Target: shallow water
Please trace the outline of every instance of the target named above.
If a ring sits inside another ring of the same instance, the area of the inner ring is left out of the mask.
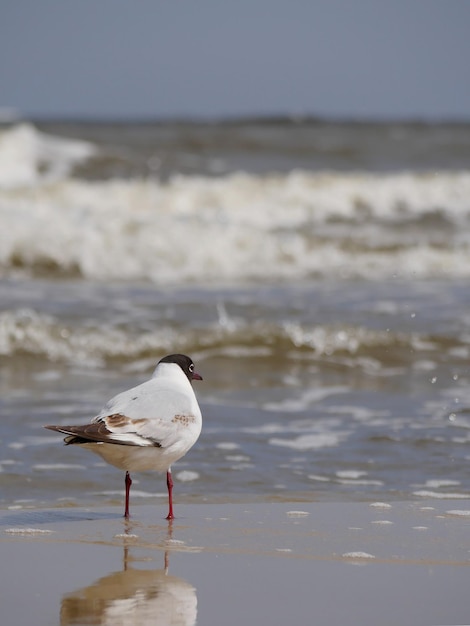
[[[116,507],[64,510],[6,511],[0,516],[0,541],[4,578],[1,590],[3,619],[11,626],[30,624],[178,624],[237,625],[242,621],[277,625],[307,620],[339,626],[345,623],[392,626],[400,624],[464,624],[469,613],[466,592],[469,583],[468,522],[470,511],[460,509],[458,501],[440,502],[423,500],[415,503],[301,503],[202,504],[180,505],[180,518],[170,525],[157,516],[154,505],[138,506],[131,521],[122,519]],[[18,577],[29,594],[19,591]]]
[[[304,136],[295,125],[255,125],[241,128],[168,128],[147,135],[134,126],[56,127],[55,132],[89,142],[81,145],[28,127],[3,130],[0,161],[8,143],[23,155],[22,168],[12,169],[0,187],[0,371],[1,505],[19,507],[53,504],[64,506],[118,503],[122,501],[123,475],[86,451],[63,447],[60,437],[42,429],[43,424],[87,421],[117,392],[146,380],[161,356],[175,351],[191,354],[205,379],[195,387],[204,415],[203,434],[194,449],[174,467],[176,499],[348,499],[434,497],[470,498],[469,460],[470,418],[469,370],[470,330],[468,278],[470,274],[469,127],[406,127],[389,143],[393,128],[365,126],[360,134],[348,126],[312,126]],[[134,476],[133,498],[166,497],[163,476]],[[329,162],[298,161],[328,137],[351,150],[329,151]],[[148,169],[151,145],[161,155],[176,154],[171,170]],[[110,173],[111,135],[124,164]],[[203,164],[216,157],[226,163],[224,172],[205,171]],[[181,165],[190,145],[195,146],[194,172]],[[273,174],[275,158],[282,153],[282,166]],[[203,136],[203,149],[190,141]]]
[[[108,397],[147,378],[160,355],[175,350],[191,354],[205,380],[194,385],[205,417],[202,437],[188,455],[174,466],[178,496],[192,499],[253,496],[263,499],[405,497],[424,495],[470,497],[470,483],[466,468],[470,430],[468,380],[469,322],[466,284],[429,282],[416,284],[314,283],[266,288],[187,288],[161,291],[150,286],[71,284],[58,281],[14,281],[0,286],[10,312],[1,318],[1,346],[10,352],[1,364],[2,455],[3,504],[115,502],[121,498],[123,476],[86,451],[63,447],[60,437],[42,430],[45,423],[85,422],[97,413]],[[136,475],[133,498],[165,494],[163,476]]]

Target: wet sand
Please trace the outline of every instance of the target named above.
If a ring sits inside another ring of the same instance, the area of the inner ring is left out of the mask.
[[[257,623],[284,626],[291,623],[342,625],[470,624],[470,507],[466,501],[450,500],[374,503],[189,504],[177,506],[177,519],[170,525],[161,517],[165,506],[134,506],[131,521],[125,521],[117,508],[90,509],[6,510],[0,513],[1,621],[7,626],[46,626],[62,624],[102,624],[125,625],[155,624],[225,626]]]

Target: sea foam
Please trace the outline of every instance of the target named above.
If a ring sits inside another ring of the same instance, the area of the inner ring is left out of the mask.
[[[44,181],[49,181],[61,179],[70,173],[74,166],[88,159],[96,153],[96,148],[90,143],[80,140],[65,139],[53,136],[40,132],[29,123],[23,123],[0,132],[0,188],[15,188],[34,185]]]
[[[85,142],[55,138],[23,125],[0,133],[0,273],[22,270],[29,273],[69,274],[96,280],[148,280],[158,284],[217,281],[289,280],[316,277],[362,277],[375,279],[393,275],[424,277],[470,276],[470,173],[465,171],[424,173],[420,172],[389,173],[292,171],[284,174],[255,175],[241,172],[218,177],[176,175],[164,182],[157,178],[93,181],[72,177],[73,167],[95,155],[96,147]]]

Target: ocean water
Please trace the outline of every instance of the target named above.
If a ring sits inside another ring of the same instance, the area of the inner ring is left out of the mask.
[[[191,354],[205,381],[195,384],[204,417],[203,435],[188,455],[174,466],[176,501],[299,500],[348,500],[470,497],[470,307],[470,124],[327,123],[314,120],[273,119],[209,123],[112,124],[100,123],[22,123],[0,127],[0,507],[91,506],[122,502],[123,475],[86,451],[63,446],[61,438],[42,428],[43,424],[87,422],[113,394],[147,379],[159,358],[172,351]],[[162,475],[143,474],[134,476],[133,500],[166,502],[165,483]]]

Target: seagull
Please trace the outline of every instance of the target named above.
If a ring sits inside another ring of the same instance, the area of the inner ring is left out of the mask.
[[[202,426],[202,416],[191,382],[203,379],[195,370],[192,358],[182,354],[172,354],[160,359],[151,378],[147,381],[115,396],[109,400],[98,415],[93,418],[89,424],[73,426],[46,425],[45,428],[66,434],[65,445],[77,445],[97,453],[108,463],[125,471],[125,518],[129,518],[129,496],[132,483],[130,471],[166,471],[169,505],[167,520],[174,520],[172,495],[173,485],[171,465],[185,455],[198,439]]]

